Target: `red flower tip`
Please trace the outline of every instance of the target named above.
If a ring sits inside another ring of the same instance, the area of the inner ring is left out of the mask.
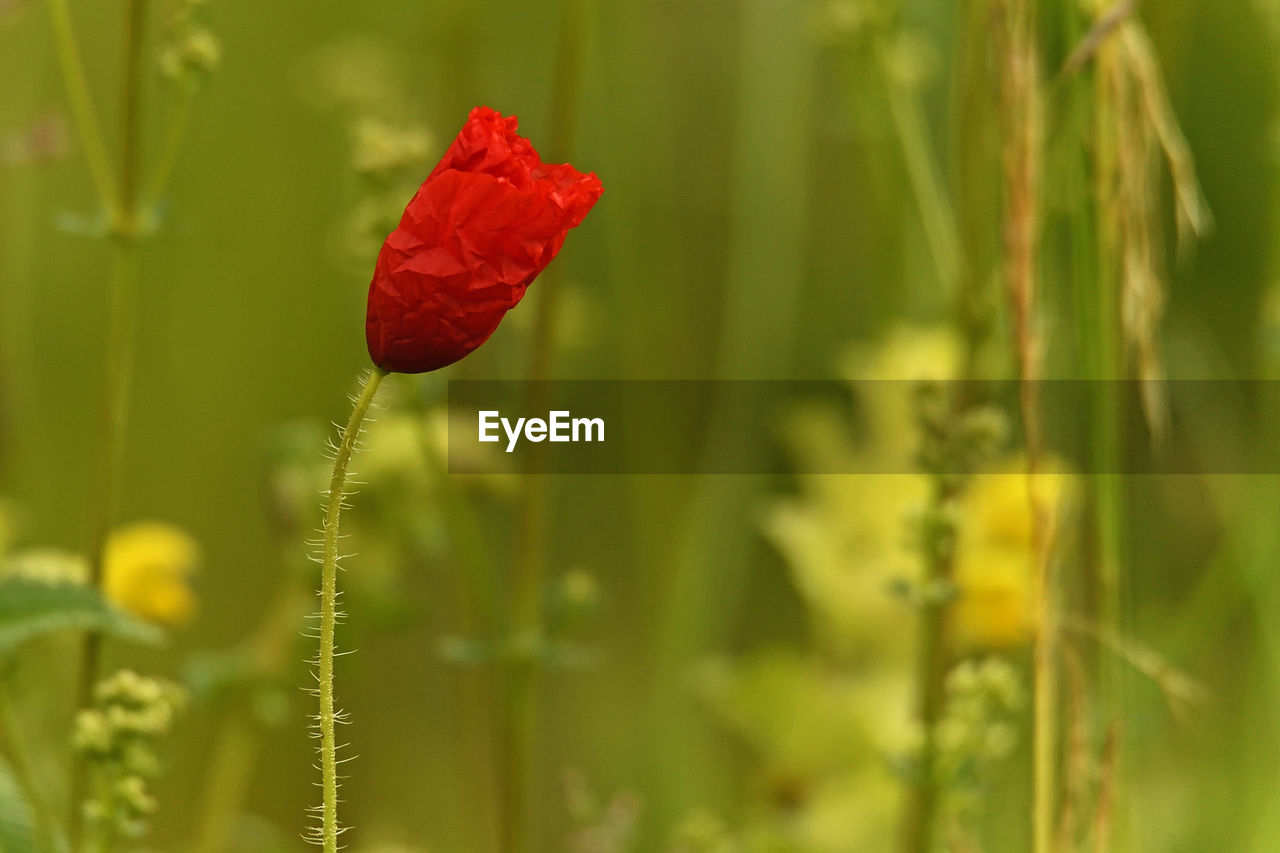
[[[528,286],[558,253],[568,230],[580,224],[601,195],[604,187],[594,173],[582,174],[570,165],[544,164],[530,142],[516,133],[517,120],[483,106],[474,108],[458,136],[408,204],[397,228],[387,238],[378,256],[368,296],[366,339],[373,363],[388,372],[421,373],[447,366],[469,354],[491,335],[506,312],[519,302]]]

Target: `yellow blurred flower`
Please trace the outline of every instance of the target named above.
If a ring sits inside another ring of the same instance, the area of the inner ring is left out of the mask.
[[[979,540],[1027,550],[1032,546],[1033,529],[1027,478],[1025,474],[1025,459],[1018,457],[1001,466],[995,473],[976,475],[969,486],[965,500],[966,522],[972,525],[972,532]],[[1075,481],[1061,462],[1051,459],[1042,463],[1034,479],[1035,497],[1046,513],[1048,541],[1052,544],[1061,512],[1072,500]]]
[[[1014,457],[992,473],[974,476],[961,502],[954,579],[959,594],[952,613],[956,642],[964,651],[1012,649],[1030,640],[1035,631],[1033,519],[1024,459]],[[1062,463],[1052,459],[1044,461],[1032,483],[1037,501],[1044,513],[1046,543],[1053,550],[1063,518],[1074,503],[1075,480]]]
[[[120,528],[113,532],[107,544],[105,559],[105,592],[108,599],[117,606],[141,619],[164,626],[176,627],[189,623],[197,611],[197,599],[189,582],[198,567],[200,552],[198,544],[184,531],[168,523],[147,520]]]
[[[1029,549],[991,547],[960,552],[953,577],[959,594],[952,609],[955,641],[961,650],[994,650],[1014,648],[1028,641],[1034,633],[1035,615],[1032,584],[1032,556]]]

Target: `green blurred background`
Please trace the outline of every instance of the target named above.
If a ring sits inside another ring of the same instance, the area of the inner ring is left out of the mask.
[[[847,29],[868,4],[729,0],[587,3],[571,143],[549,151],[562,6],[543,2],[318,4],[210,1],[206,17],[223,44],[223,61],[196,96],[159,234],[143,246],[135,374],[118,519],[161,518],[185,527],[204,547],[199,619],[158,653],[110,648],[107,660],[176,675],[194,651],[232,647],[260,622],[285,570],[272,540],[264,485],[272,437],[283,423],[342,420],[364,355],[363,302],[373,259],[348,252],[351,214],[365,192],[352,166],[351,123],[361,116],[332,91],[334,57],[378,57],[400,98],[380,119],[426,126],[434,161],[475,103],[515,115],[545,157],[599,173],[607,193],[557,261],[565,295],[553,376],[573,378],[828,378],[846,348],[903,324],[946,321],[951,306],[933,267],[892,118],[892,94]],[[631,791],[643,804],[635,850],[655,850],[689,811],[707,807],[734,824],[760,800],[754,753],[718,723],[689,685],[689,669],[703,657],[806,642],[806,615],[781,558],[758,533],[768,496],[792,489],[782,472],[776,478],[566,478],[548,483],[547,570],[587,566],[602,587],[602,614],[584,630],[596,664],[547,674],[541,698],[538,809],[543,849],[563,849],[572,826],[561,774],[577,767],[602,796]],[[1209,685],[1215,698],[1179,724],[1153,691],[1139,687],[1123,730],[1131,743],[1133,825],[1165,824],[1143,850],[1273,850],[1280,846],[1280,742],[1275,736],[1280,612],[1271,485],[1246,477],[1213,491],[1134,482],[1127,526],[1136,634]],[[1280,359],[1273,284],[1277,12],[1265,3],[1149,2],[1141,6],[1217,227],[1182,264],[1173,261],[1173,215],[1161,213],[1171,274],[1164,347],[1170,376],[1267,377]],[[0,163],[0,492],[20,510],[22,541],[82,550],[86,542],[105,335],[109,245],[70,226],[96,212],[86,169],[71,137],[60,155]],[[436,655],[439,637],[460,631],[448,553],[431,561],[397,560],[395,619],[369,626],[351,606],[360,653],[342,661],[338,691],[354,718],[346,816],[367,843],[381,836],[444,851],[483,850],[485,811],[466,781],[483,772],[458,743],[467,721],[455,670]],[[956,183],[968,117],[956,93],[965,4],[903,1],[887,14],[926,124],[928,153],[947,185]],[[0,3],[0,132],[10,138],[43,116],[66,111],[44,6],[40,2]],[[305,696],[287,695],[287,724],[269,730],[246,800],[248,810],[282,829],[286,850],[313,796]],[[152,844],[178,850],[196,820],[222,710],[196,705],[179,727]],[[95,100],[114,139],[122,4],[73,3]],[[537,285],[488,345],[444,376],[522,378]],[[1051,241],[1045,263],[1049,373],[1074,376],[1069,284]],[[70,713],[72,658],[61,656],[53,672],[26,677],[34,707],[49,709],[44,740],[56,746],[62,706]],[[168,97],[156,73],[147,73],[144,156],[154,155]],[[482,502],[483,530],[501,567],[513,522]],[[1059,4],[1044,4],[1046,65],[1062,61],[1066,38],[1054,36]],[[991,849],[1021,849],[1020,810],[1008,810]],[[400,395],[439,393],[434,384],[395,380]],[[1049,216],[1071,202],[1049,179]]]

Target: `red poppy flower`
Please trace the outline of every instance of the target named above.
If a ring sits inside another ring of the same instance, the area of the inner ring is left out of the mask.
[[[530,142],[516,133],[517,119],[477,106],[439,164],[431,172],[407,206],[401,220],[380,250],[369,292],[366,328],[368,350],[375,365],[389,372],[420,373],[447,366],[469,354],[493,333],[505,313],[519,302],[528,286],[558,253],[568,230],[580,223],[604,191],[595,174],[582,174],[569,165],[544,164]]]

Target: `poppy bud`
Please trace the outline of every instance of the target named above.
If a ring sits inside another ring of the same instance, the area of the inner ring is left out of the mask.
[[[530,142],[516,133],[517,119],[477,106],[446,153],[409,202],[400,221],[380,250],[369,292],[366,328],[368,350],[375,365],[388,372],[421,373],[447,366],[469,354],[492,334],[506,312],[518,303],[531,283],[559,251],[568,230],[580,223],[604,191],[595,174],[582,174],[569,165],[544,164]]]

